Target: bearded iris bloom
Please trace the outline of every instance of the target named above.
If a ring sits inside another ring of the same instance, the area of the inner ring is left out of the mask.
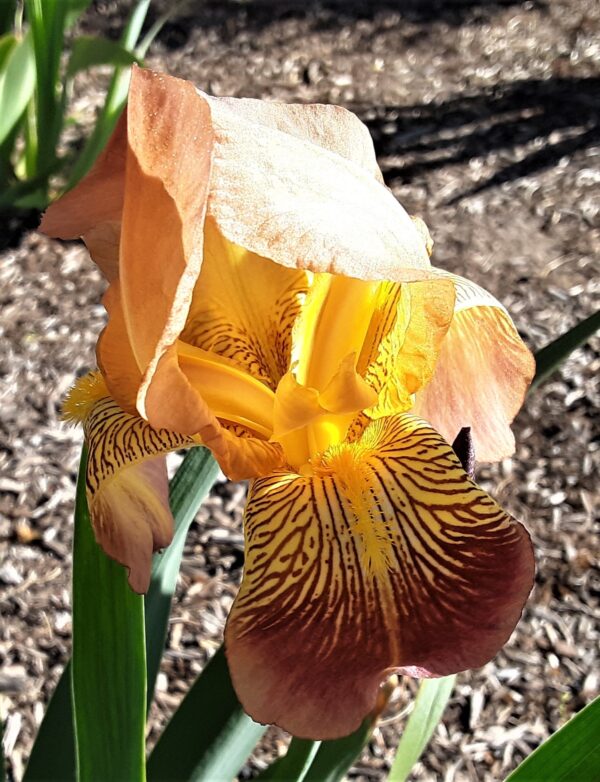
[[[127,112],[91,174],[47,211],[41,228],[53,237],[82,239],[109,282],[104,302],[110,318],[96,349],[100,369],[79,381],[65,403],[66,416],[83,423],[89,450],[87,490],[95,536],[106,552],[129,569],[131,587],[142,593],[148,587],[152,552],[169,544],[172,533],[165,459],[167,451],[202,444],[211,449],[226,476],[251,480],[244,522],[246,554],[243,581],[226,626],[225,643],[233,683],[243,706],[256,721],[279,724],[297,736],[325,739],[350,733],[373,707],[380,682],[393,671],[419,676],[440,676],[482,665],[496,653],[514,628],[533,581],[533,557],[527,532],[470,479],[448,442],[468,425],[478,458],[497,461],[515,449],[510,427],[533,374],[533,361],[504,308],[481,287],[431,267],[427,228],[408,216],[383,184],[367,129],[351,114],[333,106],[295,106],[206,96],[186,82],[134,68]]]

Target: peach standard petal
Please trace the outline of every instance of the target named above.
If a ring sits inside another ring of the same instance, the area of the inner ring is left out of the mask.
[[[237,103],[204,96],[211,110],[215,142],[210,193],[208,209],[225,237],[235,243],[285,266],[342,274],[367,280],[404,280],[423,279],[430,276],[429,259],[423,238],[413,222],[388,189],[365,167],[362,154],[360,163],[339,153],[344,144],[321,146],[304,132],[286,133],[290,120],[288,111],[273,103],[272,114],[279,110],[284,116],[278,126],[273,122],[266,124],[246,111],[236,111]],[[346,131],[348,124],[345,119],[340,122],[340,134]]]
[[[476,458],[482,461],[495,461],[514,454],[515,444],[510,425],[521,406],[535,371],[535,363],[532,355],[521,339],[509,315],[502,305],[484,289],[459,276],[443,274],[454,281],[457,296],[454,317],[442,345],[433,377],[427,386],[417,394],[414,411],[427,420],[451,443],[462,427],[470,427]]]

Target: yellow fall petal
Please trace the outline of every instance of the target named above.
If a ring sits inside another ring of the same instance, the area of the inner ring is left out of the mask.
[[[301,738],[333,738],[350,733],[374,704],[379,683],[393,669],[426,675],[443,675],[484,664],[505,641],[515,625],[533,581],[532,547],[525,530],[469,479],[449,445],[425,422],[407,414],[373,421],[358,441],[329,449],[311,478],[278,471],[252,484],[245,515],[246,561],[242,585],[227,622],[225,642],[233,682],[244,709],[257,721],[277,724]]]
[[[128,568],[130,585],[138,593],[146,592],[149,584],[152,553],[171,543],[173,522],[168,500],[168,479],[163,456],[168,452],[195,444],[191,438],[164,430],[155,430],[139,417],[123,412],[110,397],[100,395],[105,389],[100,378],[92,376],[81,380],[65,403],[65,414],[84,418],[84,427],[88,451],[86,490],[91,519],[96,539],[107,554]]]

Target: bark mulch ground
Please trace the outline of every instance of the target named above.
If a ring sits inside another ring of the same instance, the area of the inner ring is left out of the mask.
[[[168,23],[151,50],[148,65],[192,80],[212,94],[340,103],[354,110],[370,127],[386,182],[410,213],[423,215],[436,242],[434,262],[483,284],[508,307],[529,347],[537,349],[599,307],[600,195],[600,6],[593,0],[355,2],[266,2],[198,2]],[[0,709],[11,776],[19,780],[45,706],[69,654],[71,626],[69,584],[73,497],[81,433],[60,423],[59,402],[79,371],[94,366],[94,343],[103,324],[102,281],[80,245],[56,243],[33,232],[35,216],[4,223],[0,259],[1,410],[0,445]],[[572,355],[559,372],[528,399],[514,426],[518,445],[516,455],[496,466],[479,465],[477,478],[533,534],[538,564],[536,586],[522,620],[507,646],[483,669],[461,675],[443,721],[413,775],[413,780],[500,781],[522,758],[598,693],[599,592],[597,528],[599,456],[600,340],[596,337]],[[241,574],[243,555],[241,522],[245,485],[218,482],[189,534],[150,731],[152,741],[218,644]],[[416,683],[403,680],[382,723],[349,777],[364,780],[385,780]],[[129,3],[98,2],[81,22],[81,31],[118,35]],[[74,115],[88,125],[107,80],[99,73],[81,80],[73,104]],[[284,748],[289,737],[274,728],[240,775],[246,780]]]

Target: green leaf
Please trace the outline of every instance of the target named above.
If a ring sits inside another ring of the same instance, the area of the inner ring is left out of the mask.
[[[600,779],[600,698],[596,698],[535,750],[519,767],[508,776],[505,782],[589,782]]]
[[[0,73],[0,143],[4,140],[21,117],[27,104],[32,97],[35,85],[35,59],[30,35],[26,34],[24,38],[10,47],[10,51],[5,50],[5,55],[3,67]]]
[[[154,556],[150,587],[145,599],[148,699],[150,703],[164,648],[172,599],[175,589],[186,538],[189,528],[202,502],[209,492],[219,471],[219,466],[208,449],[200,447],[189,450],[170,484],[170,504],[175,521],[173,541],[163,552]]]
[[[49,172],[56,163],[56,148],[64,117],[65,93],[60,78],[61,57],[64,46],[64,37],[69,5],[62,0],[25,0],[26,17],[30,27],[35,55],[36,81],[35,98],[35,121],[37,133],[36,159],[31,173]]]
[[[274,762],[254,779],[263,782],[267,780],[278,781],[285,780],[291,782],[303,782],[314,760],[322,742],[294,738],[290,743],[286,754]]]
[[[408,777],[413,767],[423,752],[442,716],[453,689],[456,677],[452,675],[443,678],[422,680],[415,701],[413,710],[409,718],[399,743],[395,758],[390,771],[388,782],[404,782]]]
[[[2,35],[13,28],[15,20],[17,5],[17,0],[0,0],[0,35]]]
[[[345,777],[348,771],[359,756],[370,739],[377,720],[377,716],[369,715],[361,724],[358,729],[348,736],[338,739],[321,742],[320,746],[310,767],[303,778],[304,782],[338,782]],[[302,740],[293,738],[291,747]]]
[[[154,555],[152,579],[149,592],[145,599],[148,692],[152,692],[163,651],[172,596],[175,586],[186,533],[203,500],[210,489],[219,467],[206,449],[197,447],[188,452],[170,485],[170,502],[174,517],[174,541],[163,553]],[[75,779],[75,745],[70,688],[70,663],[68,663],[56,688],[38,732],[24,777],[24,782],[36,782],[43,780],[50,782],[64,782]],[[56,746],[61,746],[61,753],[53,751]]]
[[[146,672],[143,597],[134,593],[128,585],[126,569],[107,557],[96,542],[91,525],[85,493],[85,475],[86,453],[84,448],[77,488],[73,553],[73,637],[72,682],[77,752],[78,779],[85,781],[103,779],[110,780],[125,779],[129,782],[144,782],[145,773]]]
[[[0,76],[4,67],[4,64],[7,60],[10,53],[14,47],[17,43],[17,38],[12,34],[7,34],[0,37]]]
[[[223,648],[222,646],[211,659],[202,673],[197,679],[162,734],[149,758],[147,768],[148,780],[203,782],[230,782],[237,774],[267,728],[254,722],[242,710],[232,686]]]
[[[536,372],[530,390],[534,389],[547,379],[574,350],[589,340],[600,327],[600,310],[599,310],[550,343],[535,354],[536,366]]]
[[[37,734],[22,782],[69,782],[76,779],[76,753],[71,694],[71,660],[66,666],[52,696]],[[55,751],[60,746],[60,752]]]
[[[320,741],[292,738],[286,755],[276,761],[256,778],[262,780],[289,780],[295,782],[337,782],[344,778],[369,741],[377,722],[381,706],[376,711],[366,717],[356,731],[345,737],[333,740]]]
[[[6,778],[5,763],[4,755],[3,736],[3,729],[4,727],[2,722],[0,719],[0,782],[5,782]]]
[[[107,64],[115,66],[129,66],[138,61],[137,57],[117,42],[106,39],[90,36],[83,36],[75,39],[67,69],[67,78],[71,78],[79,71],[99,65]]]
[[[130,67],[116,67],[107,92],[106,99],[95,126],[72,170],[65,191],[71,190],[90,169],[107,142],[114,129],[126,102],[130,79]],[[134,52],[151,0],[139,0],[134,6],[123,34],[120,41],[121,46],[126,50]]]

